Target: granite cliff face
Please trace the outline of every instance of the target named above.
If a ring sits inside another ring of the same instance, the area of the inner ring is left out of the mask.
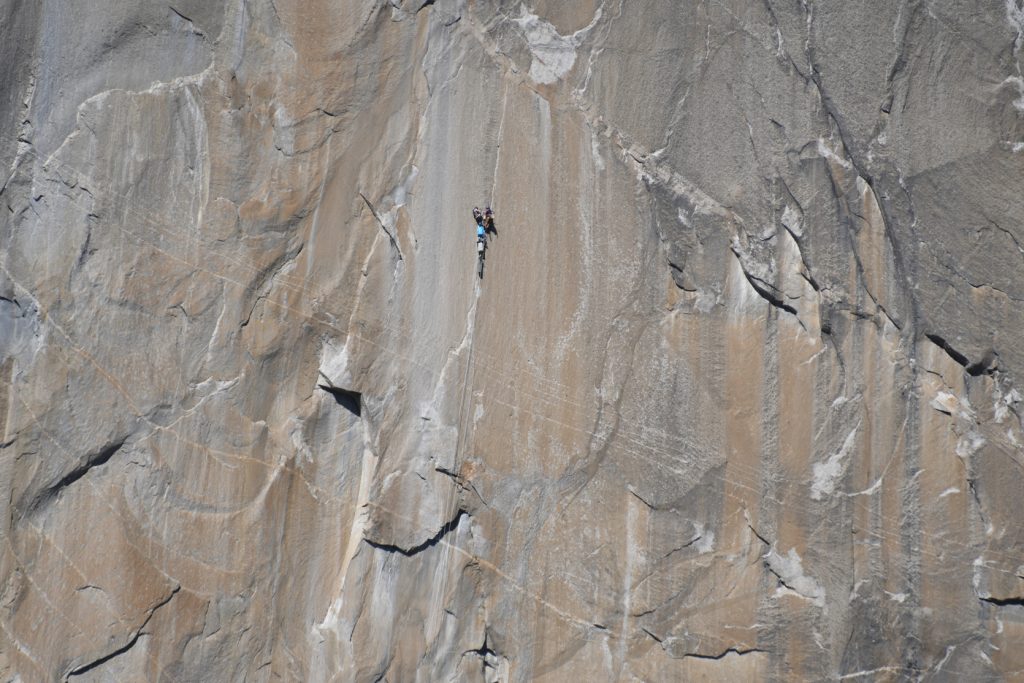
[[[0,5],[0,463],[5,515],[0,530],[0,670],[4,680],[559,681],[1013,679],[1024,669],[1024,455],[1021,416],[1024,375],[1024,9],[1019,0],[686,0],[173,0],[4,0]],[[497,216],[483,280],[476,278],[471,207],[491,203]]]

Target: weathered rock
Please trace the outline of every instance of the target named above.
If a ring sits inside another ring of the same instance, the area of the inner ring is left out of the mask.
[[[6,513],[0,555],[0,670],[5,680],[598,680],[1008,678],[1021,669],[1024,533],[1020,528],[1024,351],[1024,80],[1020,68],[1024,12],[1016,1],[782,2],[359,0],[254,0],[115,3],[7,1],[0,6],[0,214],[0,466]],[[470,208],[490,203],[497,212],[483,279],[477,279]]]

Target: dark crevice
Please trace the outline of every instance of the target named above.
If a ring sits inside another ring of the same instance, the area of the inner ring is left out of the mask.
[[[763,653],[767,651],[757,648],[749,648],[731,647],[716,655],[705,655],[693,653],[687,653],[683,657],[709,660],[720,660],[732,653],[740,656],[752,653]]]
[[[755,536],[766,546],[770,547],[773,545],[753,527],[755,526],[748,523],[748,527]]]
[[[478,648],[467,650],[462,653],[463,656],[474,655],[483,658],[496,655],[495,651],[489,648],[485,637],[484,644]]]
[[[67,675],[65,680],[87,673],[116,657],[130,650],[137,642],[142,635],[140,630],[134,634],[125,645],[103,657],[87,664],[72,670]]]
[[[367,197],[362,192],[358,193],[382,229],[388,237],[397,254],[399,260],[404,260],[402,252],[395,236],[386,226],[381,216],[377,210]]]
[[[669,259],[668,262],[671,277],[676,287],[681,290],[689,292],[695,292],[698,290],[693,287],[687,287],[685,283],[685,275],[682,267]]]
[[[144,621],[129,639],[126,644],[119,648],[100,658],[75,668],[68,672],[64,678],[67,680],[74,676],[85,674],[99,667],[118,656],[132,649],[142,635],[144,635],[144,630],[158,609],[169,603],[180,590],[180,586],[176,586],[166,598],[154,606],[149,612]]]
[[[5,302],[14,306],[20,311],[23,309],[19,301],[15,298],[11,297],[0,296],[0,302]]]
[[[820,285],[812,275],[805,261],[804,262],[805,270],[800,272],[801,277],[811,286],[814,291],[820,293],[821,289]]]
[[[83,478],[93,469],[107,463],[124,445],[127,440],[127,435],[109,443],[95,453],[87,456],[82,463],[67,473],[56,482],[46,487],[36,498],[29,508],[30,512],[37,510],[58,496],[63,490],[68,488]]]
[[[967,373],[972,376],[979,376],[983,374],[990,374],[995,371],[998,355],[995,351],[990,349],[977,362],[971,362],[969,358],[955,349],[943,338],[937,334],[927,333],[924,335],[933,343],[939,347],[949,355],[955,362],[964,367]]]
[[[169,6],[169,9],[176,15],[183,20],[190,23],[194,24],[191,18],[190,18],[172,6]]]
[[[659,637],[649,630],[647,628],[641,627],[641,631],[642,631],[658,643],[662,643],[663,639]]]
[[[990,528],[990,522],[983,506],[980,494],[977,487],[976,479],[973,477],[968,477],[966,481],[973,500],[977,507],[978,513],[984,528]]]
[[[659,510],[659,507],[643,498],[632,486],[627,486],[627,491],[648,508],[648,509],[656,511]]]
[[[886,77],[886,88],[884,98],[879,110],[886,114],[890,114],[895,96],[895,88],[897,77],[904,73],[909,62],[907,56],[908,38],[920,7],[916,5],[911,6],[909,15],[906,19],[897,46],[897,55]]]
[[[802,596],[806,597],[802,592],[786,581],[778,571],[776,571],[765,559],[764,567],[775,577],[779,585],[789,590]]]
[[[488,630],[485,626],[484,635],[484,641],[480,647],[464,651],[461,656],[474,656],[479,658],[481,667],[480,671],[484,676],[484,680],[492,680],[488,672],[496,669],[503,656],[490,647]]]
[[[418,12],[432,5],[434,5],[435,1],[436,0],[424,0],[420,6],[417,11]]]
[[[453,530],[457,528],[462,518],[467,512],[460,508],[454,518],[442,526],[440,530],[432,537],[417,545],[410,548],[403,548],[394,544],[388,544],[375,541],[368,539],[364,539],[366,543],[372,547],[389,552],[397,553],[407,557],[410,557],[429,549],[441,543],[444,537]]]
[[[966,367],[969,363],[968,358],[954,349],[945,339],[936,334],[926,333],[927,338],[942,349],[956,362],[962,366]]]
[[[989,596],[987,597],[980,597],[979,599],[984,602],[999,606],[1024,606],[1024,597],[1020,596],[1016,596],[1003,598]]]
[[[998,358],[998,354],[993,350],[988,350],[980,360],[966,367],[967,373],[972,376],[979,376],[983,374],[992,374],[996,369],[996,362]]]
[[[435,466],[435,471],[452,479],[455,484],[462,490],[470,490],[480,501],[485,507],[489,507],[487,502],[473,483],[463,475],[454,472],[442,466]]]
[[[702,539],[703,535],[697,535],[697,536],[670,550],[663,555],[656,561],[660,562],[666,559],[673,554],[688,548],[692,546]]]
[[[777,295],[772,290],[769,285],[756,277],[745,271],[744,272],[745,277],[758,294],[772,305],[782,310],[795,316],[798,316],[797,309],[787,304]]]
[[[335,399],[336,403],[344,408],[357,417],[361,417],[361,393],[333,385],[329,382],[316,385],[322,390],[328,393]],[[321,372],[321,376],[325,378]]]

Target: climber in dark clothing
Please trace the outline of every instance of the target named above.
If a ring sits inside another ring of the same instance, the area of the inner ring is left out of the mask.
[[[473,215],[475,222],[479,225],[483,225],[484,217],[478,207],[473,207]]]
[[[486,230],[490,233],[493,229],[493,213],[489,205],[485,210],[483,214],[483,224]]]

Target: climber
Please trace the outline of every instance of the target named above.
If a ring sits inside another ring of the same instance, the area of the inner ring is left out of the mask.
[[[493,213],[489,205],[485,210],[483,214],[483,224],[487,232],[493,231]]]
[[[475,222],[479,225],[483,225],[484,218],[480,211],[478,207],[474,207],[472,212]]]
[[[477,273],[479,278],[483,278],[484,263],[487,240],[486,230],[482,224],[477,224],[477,238],[476,247],[478,260],[477,261]]]

